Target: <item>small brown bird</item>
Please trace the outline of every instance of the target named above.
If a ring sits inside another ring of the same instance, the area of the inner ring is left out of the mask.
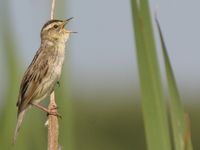
[[[17,117],[17,124],[15,130],[13,142],[15,143],[22,122],[25,114],[28,108],[35,106],[45,111],[49,112],[48,109],[40,105],[39,102],[49,96],[52,92],[57,82],[59,81],[61,74],[65,53],[65,44],[69,37],[70,33],[75,33],[66,29],[65,30],[65,25],[73,18],[70,18],[66,20],[49,20],[43,27],[40,34],[41,38],[41,45],[28,68],[25,73],[22,80],[20,87],[19,95],[17,103],[18,110]]]

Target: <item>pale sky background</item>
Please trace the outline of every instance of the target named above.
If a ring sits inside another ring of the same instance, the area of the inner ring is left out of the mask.
[[[73,90],[77,90],[80,95],[95,93],[96,90],[105,93],[111,91],[123,91],[124,95],[130,94],[134,91],[138,92],[138,80],[137,63],[135,55],[135,46],[133,42],[132,20],[131,16],[130,1],[126,0],[69,0],[65,17],[74,17],[69,26],[70,29],[79,32],[75,35],[72,35],[70,40],[67,45],[71,49],[67,53],[66,58],[70,59],[71,72],[72,76]],[[151,9],[154,13],[157,8],[159,18],[171,61],[181,93],[188,101],[195,94],[199,97],[200,81],[199,82],[200,73],[199,67],[200,61],[199,41],[200,29],[199,31],[200,23],[199,15],[200,13],[200,1],[172,0],[158,1],[160,0],[150,0]],[[21,62],[23,66],[24,71],[32,59],[40,43],[39,37],[41,28],[45,22],[49,19],[50,4],[50,0],[28,0],[10,1],[10,6],[11,16],[13,20],[13,29],[18,45],[19,50],[16,50],[16,55],[21,58]],[[7,76],[2,71],[4,67],[2,53],[1,51],[0,64],[2,76]],[[6,85],[4,78],[0,78],[1,85]],[[158,49],[161,61],[161,50]]]

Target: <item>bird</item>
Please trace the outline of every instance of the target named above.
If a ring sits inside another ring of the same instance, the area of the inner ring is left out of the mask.
[[[46,22],[43,26],[40,33],[41,42],[40,46],[35,55],[31,63],[28,67],[23,76],[20,86],[18,100],[16,104],[18,108],[17,115],[17,121],[16,125],[13,139],[13,143],[15,143],[21,126],[22,122],[27,110],[33,106],[37,107],[42,110],[50,113],[48,109],[41,105],[39,103],[46,98],[50,96],[50,95],[54,90],[55,85],[58,83],[61,75],[64,60],[65,56],[65,44],[68,40],[71,33],[77,33],[66,29],[65,26],[72,18],[70,18],[65,20],[61,20],[53,19]],[[57,113],[52,115],[58,115]]]

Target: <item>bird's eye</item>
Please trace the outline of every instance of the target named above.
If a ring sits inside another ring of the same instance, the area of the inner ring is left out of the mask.
[[[57,27],[58,29],[58,25],[57,25],[52,26],[56,29]]]

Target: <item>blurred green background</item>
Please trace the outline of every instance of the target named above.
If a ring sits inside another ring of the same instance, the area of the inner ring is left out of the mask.
[[[67,45],[67,49],[65,65],[61,81],[61,86],[56,89],[56,97],[59,108],[59,112],[63,118],[59,120],[60,128],[60,145],[62,149],[73,150],[145,150],[145,136],[140,101],[140,91],[133,33],[130,1],[99,1],[89,0],[83,1],[73,0],[59,0],[56,5],[56,18],[61,19],[63,18],[74,17],[69,26],[70,29],[79,33],[72,36]],[[29,150],[33,149],[41,150],[46,149],[47,135],[47,130],[44,126],[46,119],[46,114],[35,109],[31,109],[25,117],[17,142],[15,146],[11,144],[16,121],[16,115],[17,109],[15,106],[17,100],[20,82],[23,74],[28,65],[31,61],[40,43],[39,34],[42,26],[50,17],[50,9],[51,1],[43,1],[37,0],[31,1],[21,0],[23,1],[0,0],[0,71],[1,75],[0,82],[1,86],[0,91],[0,149],[17,150]],[[178,84],[182,99],[184,103],[185,109],[189,114],[191,122],[193,148],[196,150],[200,149],[199,137],[200,129],[199,130],[200,122],[199,87],[200,83],[199,78],[200,73],[199,68],[199,44],[198,39],[199,33],[198,29],[200,22],[195,17],[200,10],[198,8],[200,2],[185,2],[179,1],[175,2],[171,0],[163,2],[150,0],[150,5],[153,14],[157,8],[166,43],[169,49],[169,54]],[[163,75],[163,67],[160,49],[158,54],[161,65],[161,72]],[[166,82],[163,76],[163,83],[166,87]],[[43,104],[48,105],[48,99]],[[165,94],[167,100],[169,95]]]

